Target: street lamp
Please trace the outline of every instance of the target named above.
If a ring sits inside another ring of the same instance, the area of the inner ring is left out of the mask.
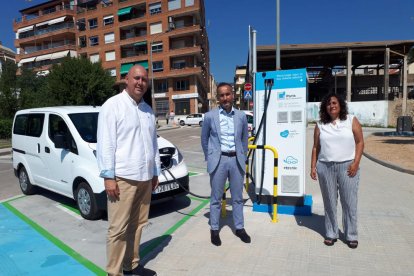
[[[153,61],[152,54],[153,50],[152,49],[154,41],[161,36],[169,32],[171,30],[169,29],[164,32],[159,33],[154,36],[151,40],[150,45],[150,67],[151,67],[150,71],[151,79],[151,89],[152,107],[153,111],[155,116],[157,117],[157,113],[156,106],[155,97],[154,80]]]

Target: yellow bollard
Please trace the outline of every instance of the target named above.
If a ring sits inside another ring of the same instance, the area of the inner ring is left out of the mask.
[[[260,149],[265,149],[270,150],[273,152],[274,158],[274,183],[273,188],[272,207],[273,207],[272,214],[272,222],[275,223],[278,221],[277,214],[277,188],[278,168],[278,155],[277,151],[274,147],[267,145],[248,145],[248,148],[253,150]]]

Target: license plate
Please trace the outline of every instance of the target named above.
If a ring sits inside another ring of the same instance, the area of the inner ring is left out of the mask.
[[[178,183],[174,183],[176,182],[172,183],[171,183],[160,185],[153,191],[153,194],[157,194],[165,192],[176,189],[180,188],[179,187]]]

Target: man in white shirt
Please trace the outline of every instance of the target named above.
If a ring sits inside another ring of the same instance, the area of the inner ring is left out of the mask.
[[[100,111],[98,123],[97,150],[97,157],[100,174],[103,178],[108,199],[108,220],[109,224],[107,236],[107,275],[157,275],[154,271],[143,267],[139,262],[139,248],[142,230],[148,221],[148,216],[151,197],[151,193],[158,185],[158,176],[160,172],[160,161],[158,149],[155,117],[151,107],[144,102],[143,97],[148,87],[148,74],[145,68],[139,65],[135,65],[130,69],[126,78],[127,86],[123,92],[112,97],[105,102]]]

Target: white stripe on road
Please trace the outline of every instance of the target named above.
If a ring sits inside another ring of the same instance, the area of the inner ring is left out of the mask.
[[[65,207],[60,205],[61,204],[56,204],[55,206],[59,209],[75,218],[79,220],[83,220],[83,218],[81,216],[74,212],[70,210]]]

